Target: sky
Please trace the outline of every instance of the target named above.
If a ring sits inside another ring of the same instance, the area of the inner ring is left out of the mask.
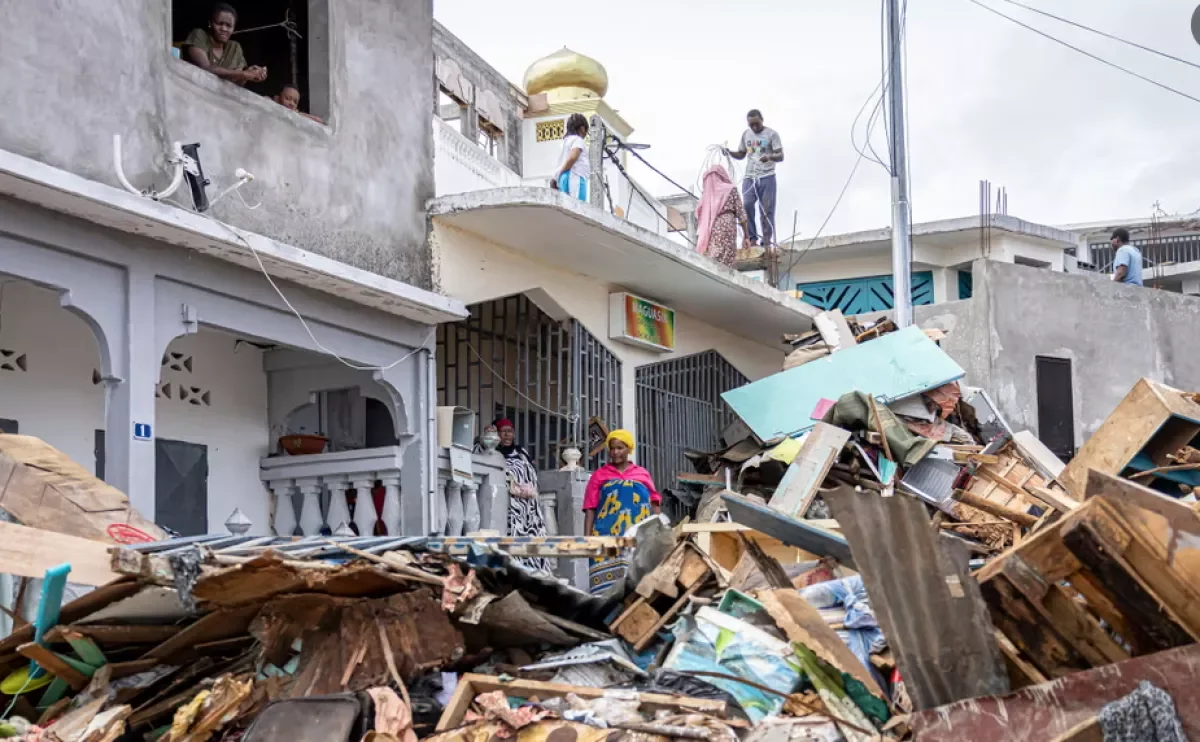
[[[652,145],[643,155],[682,185],[694,185],[709,145],[738,142],[748,108],[758,108],[783,139],[786,161],[778,166],[779,232],[811,239],[829,216],[823,235],[881,227],[890,223],[890,177],[877,163],[862,161],[838,209],[830,212],[858,157],[851,143],[851,123],[881,78],[880,3],[876,0],[612,0],[590,3],[476,0],[435,0],[435,17],[517,85],[530,63],[565,46],[600,60],[610,75],[606,100],[635,128],[631,141]],[[978,214],[980,179],[1007,188],[1010,215],[1051,225],[1149,217],[1156,202],[1169,214],[1200,210],[1200,104],[1129,76],[1013,24],[965,0],[912,0],[907,19],[908,127],[913,220],[919,222]],[[1026,4],[1200,64],[1200,48],[1190,32],[1196,0],[1024,0]],[[1163,59],[997,0],[981,1],[1101,57],[1200,98],[1200,69]],[[641,167],[633,175],[657,196],[678,191]],[[882,124],[874,132],[875,147],[887,162]],[[856,129],[861,142],[866,115]]]

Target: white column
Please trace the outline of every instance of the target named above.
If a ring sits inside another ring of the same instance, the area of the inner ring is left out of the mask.
[[[354,518],[360,536],[365,537],[374,535],[376,522],[378,518],[372,492],[374,479],[354,479],[353,486],[356,492],[356,504]]]
[[[400,477],[399,472],[395,474],[381,477],[380,481],[385,491],[381,517],[387,530],[388,535],[397,536],[402,535],[402,514]]]
[[[317,480],[306,480],[297,483],[299,491],[303,497],[299,522],[303,535],[310,536],[319,534],[323,521],[320,509],[320,496],[323,490],[323,485]]]
[[[114,347],[113,374],[104,379],[106,393],[105,426],[106,434],[105,468],[107,481],[127,494],[132,505],[151,521],[155,519],[155,470],[156,460],[154,439],[155,395],[161,364],[161,355],[157,349],[155,288],[153,272],[132,266],[127,272],[126,318],[125,341],[121,347]]]
[[[275,509],[272,527],[276,535],[283,537],[290,537],[294,535],[297,524],[297,520],[293,504],[293,485],[285,482],[272,482],[270,485]]]
[[[330,493],[330,499],[327,518],[331,531],[335,531],[343,525],[348,525],[351,520],[347,500],[347,490],[350,486],[348,479],[341,477],[336,477],[325,483]]]
[[[473,481],[462,485],[463,492],[464,514],[464,533],[470,533],[480,530],[481,516],[478,495],[478,485]]]
[[[538,494],[537,499],[544,519],[547,527],[547,535],[554,536],[559,535],[559,529],[557,517],[556,494],[552,492],[547,494]]]
[[[447,519],[445,529],[445,535],[452,536],[463,536],[464,514],[464,509],[462,497],[462,484],[452,479],[447,482],[445,491],[447,500]]]

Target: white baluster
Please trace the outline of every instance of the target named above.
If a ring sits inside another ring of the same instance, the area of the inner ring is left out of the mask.
[[[559,526],[557,516],[556,497],[556,493],[550,493],[546,494],[539,494],[537,498],[547,529],[547,535],[551,536],[555,536],[559,535]]]
[[[401,535],[401,524],[402,514],[400,499],[400,480],[399,475],[382,477],[380,481],[385,490],[381,516],[388,535],[393,536]]]
[[[356,502],[354,518],[360,536],[367,537],[374,535],[377,518],[377,513],[372,492],[374,485],[374,480],[368,479],[354,479],[353,486],[356,491]]]
[[[276,535],[282,537],[292,537],[295,533],[297,522],[293,502],[293,486],[289,483],[272,483],[272,493],[275,500],[275,506],[274,521],[272,526]]]
[[[481,523],[481,516],[478,498],[478,486],[473,480],[462,485],[463,490],[464,512],[464,533],[471,533],[479,530]]]
[[[322,514],[320,508],[320,496],[323,490],[323,485],[315,480],[298,481],[298,487],[303,498],[299,524],[302,530],[303,535],[308,536],[318,535],[323,524]]]
[[[330,493],[327,522],[332,530],[336,530],[350,522],[350,516],[346,490],[351,486],[346,478],[333,478],[325,483]]]
[[[464,514],[462,495],[462,484],[452,479],[446,484],[447,510],[447,520],[445,530],[445,536],[463,536]]]

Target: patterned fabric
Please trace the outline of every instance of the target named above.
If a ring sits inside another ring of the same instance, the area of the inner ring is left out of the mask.
[[[742,200],[736,191],[731,191],[725,201],[714,222],[708,246],[709,256],[717,262],[732,268],[736,262],[738,243],[738,224],[746,219],[746,212]]]
[[[521,445],[507,448],[501,447],[497,450],[505,457],[509,489],[508,526],[508,535],[513,537],[548,536],[546,523],[537,498],[538,488],[536,469],[528,452]],[[540,557],[515,558],[522,566],[535,571],[551,572],[552,568],[548,559]]]
[[[652,505],[657,494],[647,476],[620,476],[620,472],[609,464],[593,474],[593,480],[608,475],[595,489],[589,484],[589,494],[596,493],[594,528],[595,535],[621,536],[630,527],[653,514]],[[624,553],[618,556],[590,560],[589,588],[592,593],[601,593],[622,582],[628,570],[628,559]],[[631,465],[624,474],[639,474],[645,470]],[[635,467],[641,472],[631,472]]]

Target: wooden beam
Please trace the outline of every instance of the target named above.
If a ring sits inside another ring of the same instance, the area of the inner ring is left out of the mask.
[[[999,517],[1027,528],[1033,526],[1037,521],[1037,516],[1022,512],[993,502],[985,498],[965,490],[955,490],[952,496],[955,500],[994,516]]]
[[[768,504],[773,510],[795,518],[802,518],[836,459],[850,438],[848,431],[819,421],[805,439],[803,445],[788,468]]]
[[[24,577],[43,578],[47,569],[68,562],[72,565],[68,578],[70,582],[92,586],[100,586],[117,579],[118,575],[109,568],[109,545],[104,542],[8,522],[0,521],[0,571]]]
[[[33,642],[29,642],[20,646],[17,651],[22,655],[37,663],[44,670],[67,683],[73,691],[80,691],[87,687],[89,680],[88,676],[71,666],[61,657],[45,647]]]
[[[493,676],[469,673],[461,676],[452,697],[437,724],[436,731],[444,731],[459,726],[471,704],[479,694],[500,690],[510,697],[529,698],[536,697],[541,700],[573,694],[585,700],[601,698],[612,692],[606,689],[517,679],[505,682]],[[637,693],[642,709],[653,711],[661,708],[677,712],[693,712],[724,717],[728,706],[722,701],[652,693]]]

